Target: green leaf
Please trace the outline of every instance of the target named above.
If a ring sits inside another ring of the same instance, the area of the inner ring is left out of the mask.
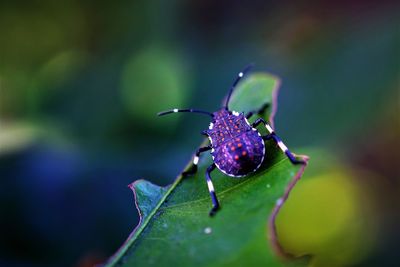
[[[144,180],[137,180],[129,186],[132,190],[134,194],[135,198],[135,203],[138,204],[137,208],[140,214],[140,219],[143,220],[147,219],[147,218],[156,207],[167,190],[167,188],[160,187],[149,182]]]
[[[276,252],[284,254],[278,243],[275,228],[275,216],[286,199],[291,189],[304,171],[305,166],[293,165],[272,141],[266,141],[267,155],[261,168],[255,173],[242,178],[228,177],[217,170],[212,173],[212,177],[221,208],[214,217],[209,217],[208,213],[211,207],[211,202],[204,177],[206,168],[212,163],[209,156],[205,156],[200,160],[199,169],[196,175],[184,178],[180,175],[169,188],[162,188],[141,180],[130,185],[135,194],[136,205],[142,217],[139,224],[125,243],[108,262],[106,266],[283,266],[281,260],[276,256]],[[256,110],[268,103],[269,107],[263,115],[267,118],[272,118],[276,109],[276,99],[279,81],[271,75],[259,73],[250,76],[239,84],[232,97],[231,108],[240,111]]]

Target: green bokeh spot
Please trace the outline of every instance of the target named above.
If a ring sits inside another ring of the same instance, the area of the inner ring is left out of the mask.
[[[121,98],[126,109],[135,120],[145,121],[154,120],[157,112],[166,109],[184,106],[189,94],[189,76],[185,68],[183,61],[179,55],[159,48],[149,48],[139,53],[135,53],[127,62],[123,70],[121,80]],[[165,124],[166,120],[158,120],[157,124]]]

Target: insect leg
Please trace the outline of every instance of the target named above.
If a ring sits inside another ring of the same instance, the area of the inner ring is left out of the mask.
[[[201,153],[207,151],[211,149],[211,145],[210,145],[206,147],[202,147],[197,150],[195,155],[193,159],[193,163],[192,167],[188,170],[182,173],[183,176],[187,176],[195,174],[197,171],[197,166],[199,161],[199,157]]]
[[[268,140],[272,139],[276,142],[279,147],[285,154],[293,164],[303,164],[307,163],[303,160],[300,160],[295,157],[282,141],[276,134],[272,128],[264,119],[260,118],[258,118],[252,125],[252,127],[255,127],[262,123],[266,128],[269,133],[268,135],[264,136],[263,137],[264,140]]]
[[[201,133],[201,135],[203,135],[207,137],[209,136],[207,132],[207,130],[203,130]]]
[[[213,216],[219,208],[219,204],[214,188],[211,178],[210,173],[215,169],[216,165],[213,163],[207,168],[206,173],[206,179],[208,188],[211,198],[213,206],[209,213],[210,216]]]
[[[261,108],[256,111],[251,111],[249,112],[245,115],[246,119],[252,118],[251,117],[255,114],[262,115],[265,111],[270,105],[271,104],[267,103],[265,104],[264,104]]]

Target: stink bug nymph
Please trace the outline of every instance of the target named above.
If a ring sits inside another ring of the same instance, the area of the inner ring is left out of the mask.
[[[201,133],[205,135],[210,139],[210,145],[198,149],[193,159],[193,164],[190,170],[182,173],[185,176],[196,173],[200,154],[203,152],[211,150],[211,155],[214,162],[206,169],[206,179],[213,206],[209,214],[212,216],[220,207],[211,178],[210,174],[216,167],[225,174],[232,177],[242,177],[256,171],[261,165],[266,155],[264,140],[273,139],[293,164],[304,164],[304,160],[299,160],[293,155],[276,134],[270,125],[263,118],[258,118],[254,123],[250,124],[248,120],[254,113],[261,114],[266,106],[260,110],[254,111],[247,114],[229,110],[229,101],[235,87],[251,66],[249,66],[242,70],[238,75],[231,87],[227,96],[224,106],[219,110],[213,113],[195,109],[174,109],[158,113],[159,116],[180,112],[188,112],[204,114],[210,116],[212,119],[208,129]],[[265,126],[269,134],[262,136],[255,127],[261,124]]]

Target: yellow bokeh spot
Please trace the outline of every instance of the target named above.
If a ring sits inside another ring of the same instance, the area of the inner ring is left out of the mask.
[[[354,176],[349,172],[338,170],[301,180],[292,191],[287,202],[283,206],[277,218],[277,228],[279,240],[286,251],[297,256],[304,255],[314,255],[310,266],[342,266],[356,263],[364,258],[372,246],[375,234],[372,228],[373,216],[364,209],[368,202],[360,188],[359,184],[355,182]]]

